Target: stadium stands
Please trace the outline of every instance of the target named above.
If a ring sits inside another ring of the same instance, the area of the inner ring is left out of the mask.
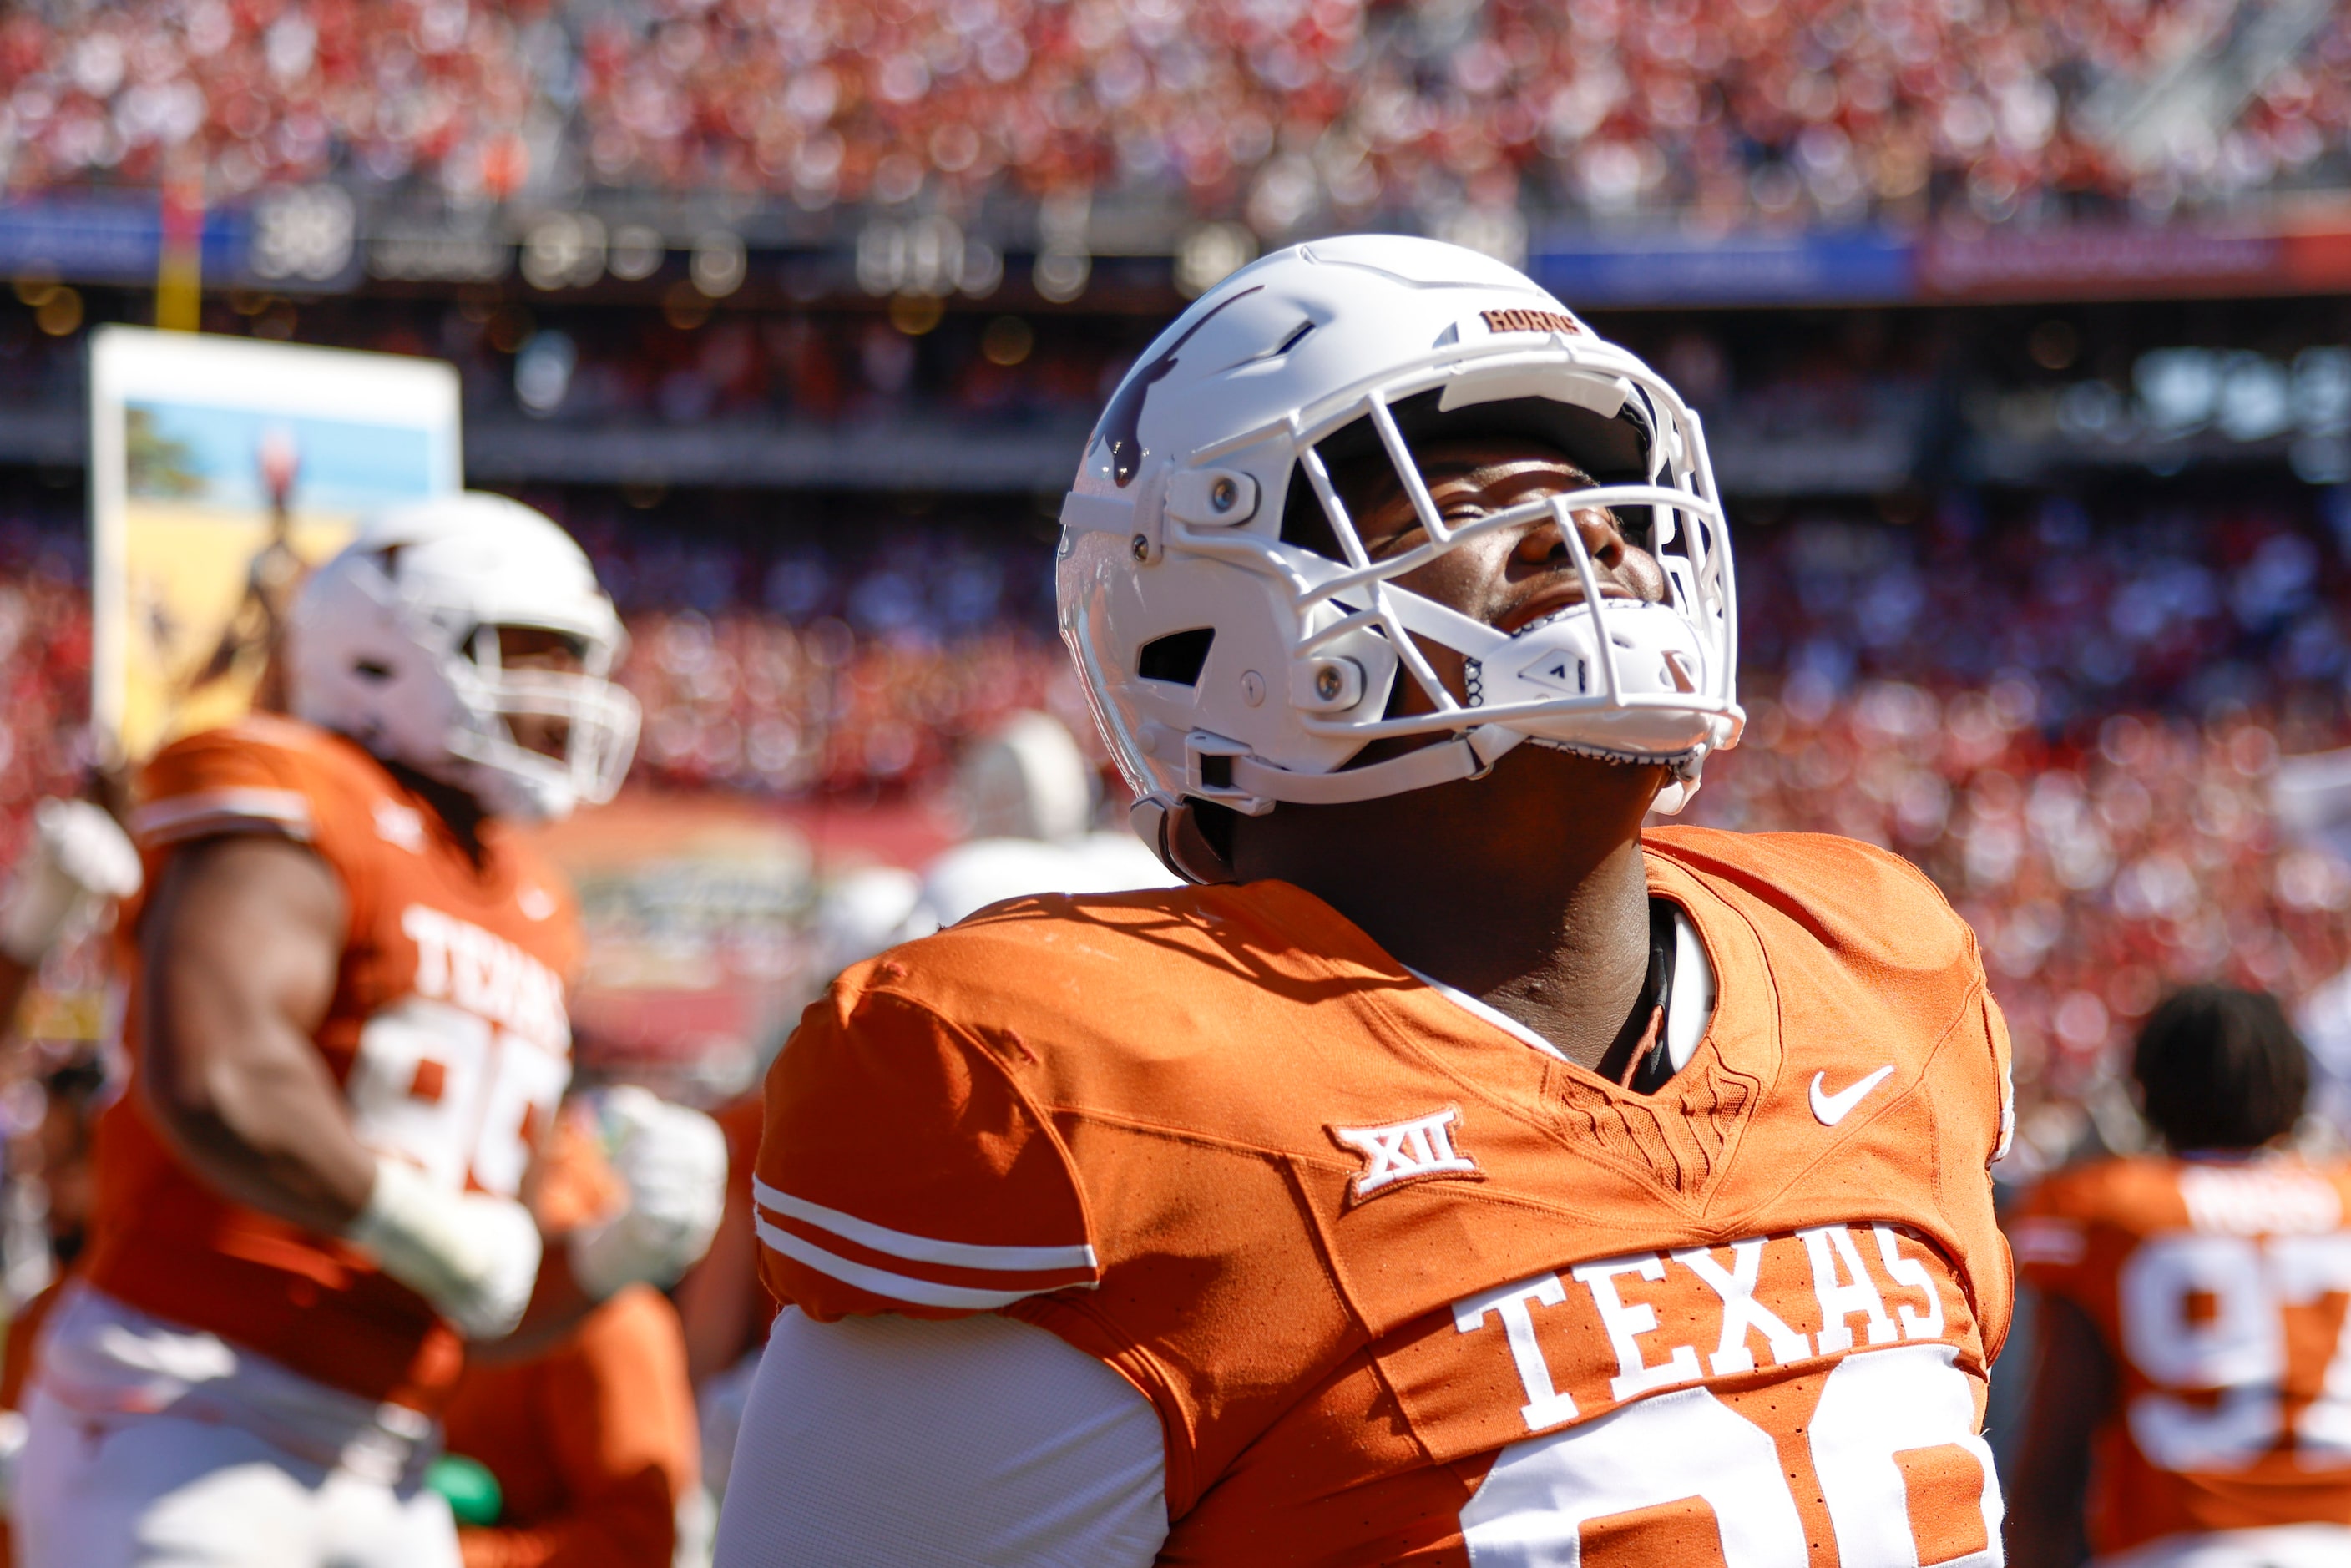
[[[89,760],[80,734],[89,709],[90,614],[83,550],[60,539],[59,532],[0,521],[0,856],[13,861],[23,842],[33,804],[45,795],[75,793]]]
[[[646,776],[681,786],[719,786],[779,794],[897,790],[941,779],[959,741],[1017,709],[1050,706],[1093,737],[1061,645],[1025,629],[996,627],[952,641],[860,639],[839,619],[798,628],[776,616],[739,612],[711,619],[689,611],[635,617],[631,626],[640,646],[627,679],[651,714],[638,765]]]
[[[1890,846],[1929,871],[1979,932],[2017,1041],[2025,1174],[2060,1155],[2083,1128],[2083,1106],[2111,1092],[2113,1052],[2168,983],[2210,975],[2300,996],[2350,964],[2351,871],[2281,839],[2267,802],[2277,758],[2345,744],[2340,686],[2351,666],[2351,631],[2342,623],[2345,514],[2313,507],[2310,491],[2282,487],[2227,497],[2149,496],[2092,517],[2059,499],[1988,517],[1963,493],[1907,526],[1810,508],[1743,528],[1740,564],[1751,744],[1711,767],[1692,820],[1744,829],[1832,830]],[[1046,706],[1092,740],[1048,618],[1036,546],[983,544],[983,533],[911,532],[862,558],[636,535],[601,522],[586,528],[635,638],[626,677],[649,709],[639,781],[783,798],[883,799],[936,791],[958,741],[1014,707]],[[13,844],[32,799],[69,784],[76,761],[65,739],[86,698],[87,616],[62,517],[0,537],[0,679],[10,696],[0,729],[0,838]]]
[[[2351,883],[2339,862],[2280,840],[2267,801],[2277,757],[2342,745],[2341,549],[2290,490],[2274,501],[2159,496],[2094,519],[2063,499],[1989,521],[1960,498],[1907,530],[1818,519],[1749,532],[1740,562],[1745,657],[1783,677],[1749,696],[1752,745],[1723,758],[1693,810],[1698,820],[1741,827],[1831,830],[1889,845],[1927,869],[1975,925],[2017,1041],[2025,1173],[2061,1155],[2083,1128],[2078,1106],[2112,1092],[2113,1053],[2166,988],[2191,977],[2226,978],[2298,998],[2344,967]]]
[[[1186,300],[1263,251],[1350,229],[1431,234],[1507,258],[1661,371],[1699,410],[1737,540],[1746,745],[1713,759],[1686,821],[1750,831],[1829,831],[1887,847],[1922,868],[1974,930],[2015,1044],[2016,1145],[1994,1172],[2001,1205],[2087,1149],[2139,1147],[2125,1065],[2133,1035],[2173,987],[2220,979],[2341,1013],[2311,1030],[2323,1120],[2351,1134],[2351,824],[2322,847],[2291,833],[2273,798],[2285,760],[2351,742],[2351,0],[15,0],[0,16],[0,867],[16,860],[40,798],[90,790],[89,333],[114,320],[445,360],[463,383],[463,478],[542,507],[580,539],[624,618],[644,728],[623,798],[576,832],[596,973],[569,1000],[578,1064],[689,1097],[739,1084],[832,962],[842,890],[900,878],[974,827],[953,786],[957,754],[1016,709],[1058,716],[1102,778],[1100,827],[1117,831],[1126,805],[1053,626],[1052,519],[1085,432],[1137,354]],[[0,1082],[0,1200],[17,1221],[38,1211],[43,1070],[106,1055],[111,935],[82,927],[49,955]],[[12,1222],[0,1244],[0,1298],[23,1295],[49,1254],[37,1227]],[[132,580],[129,635],[169,638],[173,615]],[[2009,1462],[2014,1377],[1994,1382],[1993,1441]]]
[[[202,167],[222,195],[331,175],[372,187],[418,186],[465,200],[595,186],[767,193],[809,208],[946,193],[1163,190],[1276,235],[1317,217],[1515,206],[1604,215],[1670,207],[1718,221],[1838,221],[1946,203],[1994,221],[2079,204],[2152,208],[2343,176],[2351,24],[2324,2],[2276,7],[2294,26],[2250,37],[2231,6],[2083,0],[2031,7],[1903,0],[1549,5],[1364,5],[1361,0],[956,0],[935,6],[788,4],[474,5],[456,0],[344,0],[297,7],[214,0],[143,0],[113,7],[17,6],[0,31],[1,154],[11,190],[155,180]],[[2211,61],[2229,66],[2232,89],[2183,93],[2184,78]],[[2144,110],[2151,98],[2202,106],[2201,118]]]

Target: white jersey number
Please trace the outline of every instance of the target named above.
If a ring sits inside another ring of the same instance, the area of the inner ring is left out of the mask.
[[[1506,1448],[1460,1518],[1476,1568],[1625,1568],[1718,1552],[1724,1568],[1807,1568],[1807,1533],[1772,1436],[1699,1386],[1652,1396],[1577,1427]],[[1972,1390],[1949,1346],[1923,1344],[1853,1354],[1828,1375],[1808,1432],[1810,1455],[1844,1568],[1917,1568],[1922,1560],[1959,1568],[1999,1568],[2001,1507],[1989,1448],[1976,1434]]]
[[[2351,1232],[2260,1237],[2184,1233],[2154,1238],[2136,1249],[2119,1273],[2119,1319],[2125,1354],[2156,1388],[2132,1398],[2126,1414],[2133,1438],[2152,1464],[2178,1473],[2245,1469],[2276,1448],[2287,1432],[2281,1389],[2287,1369],[2287,1337],[2282,1311],[2351,1291]],[[2308,1470],[2351,1466],[2351,1313],[2346,1315],[2317,1397],[2294,1422],[2296,1463]]]
[[[548,1051],[470,1012],[448,1004],[413,997],[371,1017],[363,1027],[346,1092],[359,1141],[374,1153],[400,1155],[413,1163],[437,1184],[454,1191],[472,1183],[497,1196],[514,1197],[530,1161],[533,1139],[552,1115],[570,1078],[569,1057]]]

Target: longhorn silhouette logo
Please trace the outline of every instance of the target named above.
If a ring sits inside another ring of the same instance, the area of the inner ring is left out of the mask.
[[[1101,433],[1112,454],[1113,484],[1123,489],[1136,475],[1143,454],[1139,438],[1139,423],[1150,389],[1174,371],[1179,353],[1190,338],[1223,309],[1240,299],[1262,289],[1260,285],[1238,291],[1207,310],[1155,359],[1131,373],[1116,392],[1102,417]]]

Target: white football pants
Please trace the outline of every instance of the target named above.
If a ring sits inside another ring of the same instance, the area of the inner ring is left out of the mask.
[[[452,1515],[441,1496],[413,1483],[403,1488],[305,1460],[234,1427],[162,1415],[81,1415],[36,1390],[30,1400],[28,1440],[17,1476],[14,1511],[17,1568],[459,1568],[459,1549]]]
[[[2351,1530],[2339,1525],[2303,1524],[2165,1538],[2120,1555],[2097,1559],[2092,1568],[2338,1568],[2351,1562]]]

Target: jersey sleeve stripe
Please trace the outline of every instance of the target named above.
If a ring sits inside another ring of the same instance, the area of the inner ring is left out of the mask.
[[[763,1207],[877,1252],[908,1261],[1003,1271],[1099,1270],[1098,1257],[1090,1244],[1050,1246],[998,1246],[961,1243],[896,1231],[787,1194],[755,1177],[755,1197]]]
[[[133,837],[148,845],[164,845],[216,833],[264,827],[307,842],[314,833],[309,801],[298,791],[258,789],[222,789],[170,798],[140,807],[131,816]]]
[[[842,1283],[879,1297],[924,1306],[976,1311],[993,1310],[1061,1286],[1046,1285],[1035,1290],[993,1290],[937,1283],[877,1269],[840,1257],[770,1223],[763,1217],[754,1217],[760,1240],[780,1254]]]
[[[794,1236],[841,1259],[887,1272],[904,1273],[935,1283],[986,1289],[1017,1289],[1032,1292],[1074,1287],[1090,1288],[1099,1281],[1096,1270],[1082,1267],[1050,1270],[979,1269],[957,1265],[907,1261],[871,1249],[789,1216],[761,1208],[759,1215],[777,1229]]]

